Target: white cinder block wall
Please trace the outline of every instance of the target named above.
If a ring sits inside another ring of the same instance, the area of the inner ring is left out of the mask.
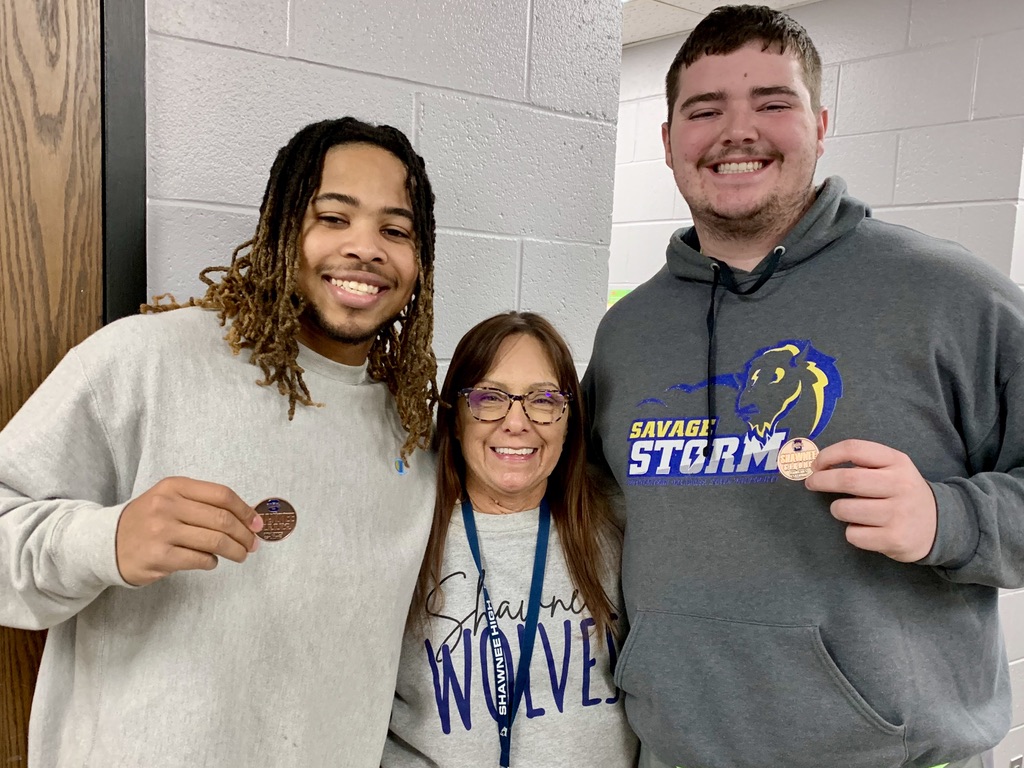
[[[180,299],[203,291],[197,275],[204,266],[227,263],[234,247],[251,236],[269,169],[278,148],[300,127],[315,120],[350,115],[403,129],[426,162],[437,200],[436,347],[443,375],[456,342],[472,324],[497,312],[515,308],[543,312],[564,333],[581,365],[589,358],[593,333],[605,307],[621,40],[620,0],[516,0],[499,3],[451,0],[148,0],[147,82],[148,142],[148,288],[152,294],[171,291]]]
[[[1024,149],[1024,92],[1019,79],[1024,67],[1024,3],[1019,0],[825,0],[788,11],[811,32],[825,64],[822,100],[831,114],[825,153],[818,165],[818,180],[835,173],[845,178],[853,194],[869,203],[878,217],[960,242],[1024,286],[1024,220],[1020,203]],[[662,266],[668,235],[688,221],[689,212],[664,164],[659,125],[665,120],[664,74],[686,35],[627,48],[623,51],[610,268],[611,288],[633,288]]]
[[[790,14],[808,29],[824,60],[823,102],[830,110],[829,135],[816,177],[838,174],[846,179],[853,194],[872,205],[876,216],[960,242],[1024,286],[1024,225],[1021,188],[1024,151],[1024,3],[1019,0],[826,0],[792,9]],[[659,127],[665,119],[664,76],[685,35],[627,48],[623,50],[609,281],[611,289],[636,287],[663,265],[667,238],[677,228],[692,222],[664,161]],[[1024,753],[1024,594],[1024,590],[1001,596],[1001,610],[1014,687],[1013,731],[994,754],[996,768],[1008,768],[1012,757]]]

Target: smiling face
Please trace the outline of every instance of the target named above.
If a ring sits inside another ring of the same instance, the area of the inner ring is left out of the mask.
[[[464,399],[459,397],[456,421],[456,431],[466,466],[466,489],[477,511],[494,513],[521,511],[538,506],[546,490],[548,478],[558,463],[566,436],[569,412],[553,424],[535,424],[528,419],[520,402],[516,401],[504,419],[492,422],[481,422],[473,418]],[[532,336],[519,334],[506,338],[500,345],[492,366],[485,376],[472,386],[499,388],[511,394],[521,394],[540,389],[562,389],[552,363],[541,344]]]
[[[827,114],[823,108],[813,109],[797,55],[762,50],[763,44],[754,41],[727,55],[705,55],[679,72],[679,92],[671,123],[662,126],[666,162],[672,170],[678,187],[689,206],[699,233],[702,225],[727,238],[750,238],[766,232],[788,231],[813,199],[813,178],[817,159],[823,153]]]
[[[413,295],[419,273],[412,208],[405,185],[407,169],[397,157],[378,146],[360,143],[339,145],[326,152],[320,186],[307,207],[302,224],[302,257],[297,286],[308,304],[301,320],[300,340],[319,354],[349,365],[362,365],[379,330],[393,323]]]

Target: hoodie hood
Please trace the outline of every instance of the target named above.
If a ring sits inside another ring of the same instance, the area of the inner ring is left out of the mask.
[[[831,176],[822,184],[812,205],[779,245],[786,249],[775,270],[783,272],[814,256],[855,228],[863,219],[872,216],[867,204],[846,195],[846,184],[839,176]],[[671,274],[678,278],[711,284],[714,278],[711,259],[700,253],[700,245],[695,226],[677,230],[671,237],[667,250],[667,265]],[[770,254],[749,273],[737,273],[737,281],[742,284],[757,278],[763,271]]]

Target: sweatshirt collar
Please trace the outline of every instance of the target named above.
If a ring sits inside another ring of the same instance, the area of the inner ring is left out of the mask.
[[[536,508],[515,513],[503,514],[491,514],[481,513],[474,510],[474,518],[477,528],[484,531],[505,532],[524,530],[536,531],[538,526],[540,510]],[[461,506],[457,505],[454,513],[451,517],[451,525],[460,528],[464,528],[461,512]]]
[[[368,372],[368,360],[358,366],[351,366],[336,362],[315,352],[300,342],[297,363],[308,373],[314,373],[340,382],[344,384],[355,385],[371,382]]]
[[[813,257],[830,244],[855,228],[860,221],[872,214],[864,203],[846,195],[846,184],[839,176],[831,176],[821,185],[811,206],[779,245],[785,248],[785,253],[777,266],[777,272],[781,273]],[[700,253],[700,246],[695,227],[677,230],[671,237],[667,250],[667,266],[671,274],[678,278],[700,282],[712,283],[712,260]],[[771,256],[771,251],[749,272],[735,271],[738,282],[744,284],[757,279],[764,269]]]

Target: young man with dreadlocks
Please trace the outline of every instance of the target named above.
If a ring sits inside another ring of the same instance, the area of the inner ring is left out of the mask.
[[[421,160],[401,131],[346,118],[306,126],[280,151],[272,168],[254,238],[237,250],[229,267],[204,270],[207,293],[185,306],[153,303],[139,316],[112,323],[70,352],[0,435],[0,624],[50,630],[33,706],[29,758],[32,768],[67,766],[378,766],[385,739],[404,624],[430,524],[434,492],[432,459],[425,453],[436,395],[436,363],[431,350],[434,237],[433,194]]]

